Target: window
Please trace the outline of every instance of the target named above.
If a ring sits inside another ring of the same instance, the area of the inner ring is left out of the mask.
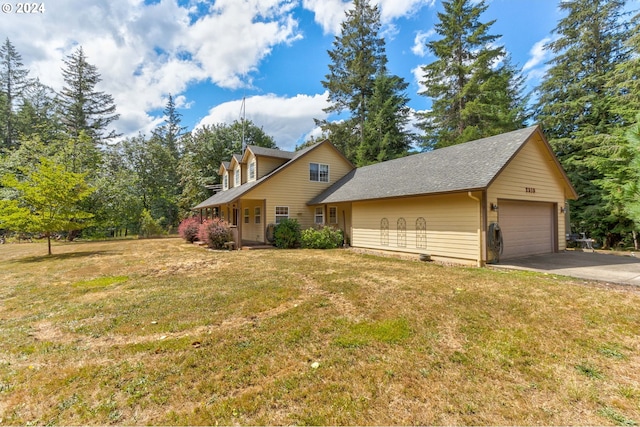
[[[261,208],[259,207],[255,207],[254,211],[254,215],[255,221],[254,219],[255,224],[260,224],[261,222]]]
[[[388,246],[389,244],[389,222],[387,218],[383,218],[381,221],[380,226],[380,231],[381,245],[384,246]]]
[[[416,247],[419,248],[425,249],[427,248],[426,225],[426,221],[423,217],[419,217],[416,221]]]
[[[283,220],[289,218],[289,208],[285,206],[276,206],[275,211],[275,223],[278,224]]]
[[[329,165],[326,164],[310,163],[310,181],[319,182],[329,182]]]
[[[403,218],[399,218],[397,222],[397,246],[400,247],[406,247],[406,220]]]
[[[240,186],[241,184],[241,173],[240,168],[236,168],[235,170],[234,183],[234,187]]]
[[[249,165],[249,180],[255,180],[256,176],[256,163],[254,159]]]
[[[323,207],[316,207],[315,210],[315,224],[322,225],[324,225],[324,211]]]
[[[227,190],[229,187],[229,179],[228,172],[225,172],[223,176],[223,190]]]
[[[329,207],[329,223],[332,224],[337,224],[338,222],[337,211],[337,207]]]
[[[249,224],[250,216],[250,210],[247,208],[245,208],[244,211],[244,222],[245,224]]]

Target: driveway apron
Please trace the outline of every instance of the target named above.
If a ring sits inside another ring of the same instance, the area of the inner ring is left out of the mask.
[[[599,253],[595,252],[566,251],[558,253],[537,255],[505,260],[491,266],[497,268],[527,270],[567,276],[583,279],[640,286],[640,260],[632,253],[628,256]]]

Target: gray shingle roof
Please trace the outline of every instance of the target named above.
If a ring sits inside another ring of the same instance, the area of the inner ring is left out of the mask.
[[[395,197],[465,191],[487,188],[493,180],[538,128],[534,126],[470,142],[355,169],[324,192],[309,202],[308,205],[378,199]]]
[[[255,181],[245,183],[238,187],[234,187],[224,191],[219,192],[192,208],[194,210],[226,204],[234,201],[253,188],[259,185],[289,165],[294,161],[301,157],[321,144],[326,141],[322,141],[295,152],[291,152],[254,146],[250,146],[255,155],[261,155],[273,157],[287,158],[289,160],[279,167],[267,175]],[[273,155],[279,153],[279,155]]]
[[[249,145],[248,148],[257,156],[263,156],[279,158],[288,159],[292,159],[296,153],[271,148],[267,148],[253,145]]]

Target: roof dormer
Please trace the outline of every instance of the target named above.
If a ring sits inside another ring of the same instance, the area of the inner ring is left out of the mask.
[[[222,182],[222,190],[225,191],[229,189],[230,187],[229,166],[229,162],[222,162],[219,168],[218,173],[221,178]]]
[[[228,173],[232,176],[232,182],[229,187],[237,187],[247,180],[244,173],[243,174],[242,156],[238,154],[234,154],[229,165]]]

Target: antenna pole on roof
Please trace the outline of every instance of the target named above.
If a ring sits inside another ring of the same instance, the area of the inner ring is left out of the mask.
[[[246,148],[245,133],[246,110],[246,106],[245,103],[246,99],[243,95],[243,97],[241,105],[241,111],[242,131],[242,149],[243,153]]]

